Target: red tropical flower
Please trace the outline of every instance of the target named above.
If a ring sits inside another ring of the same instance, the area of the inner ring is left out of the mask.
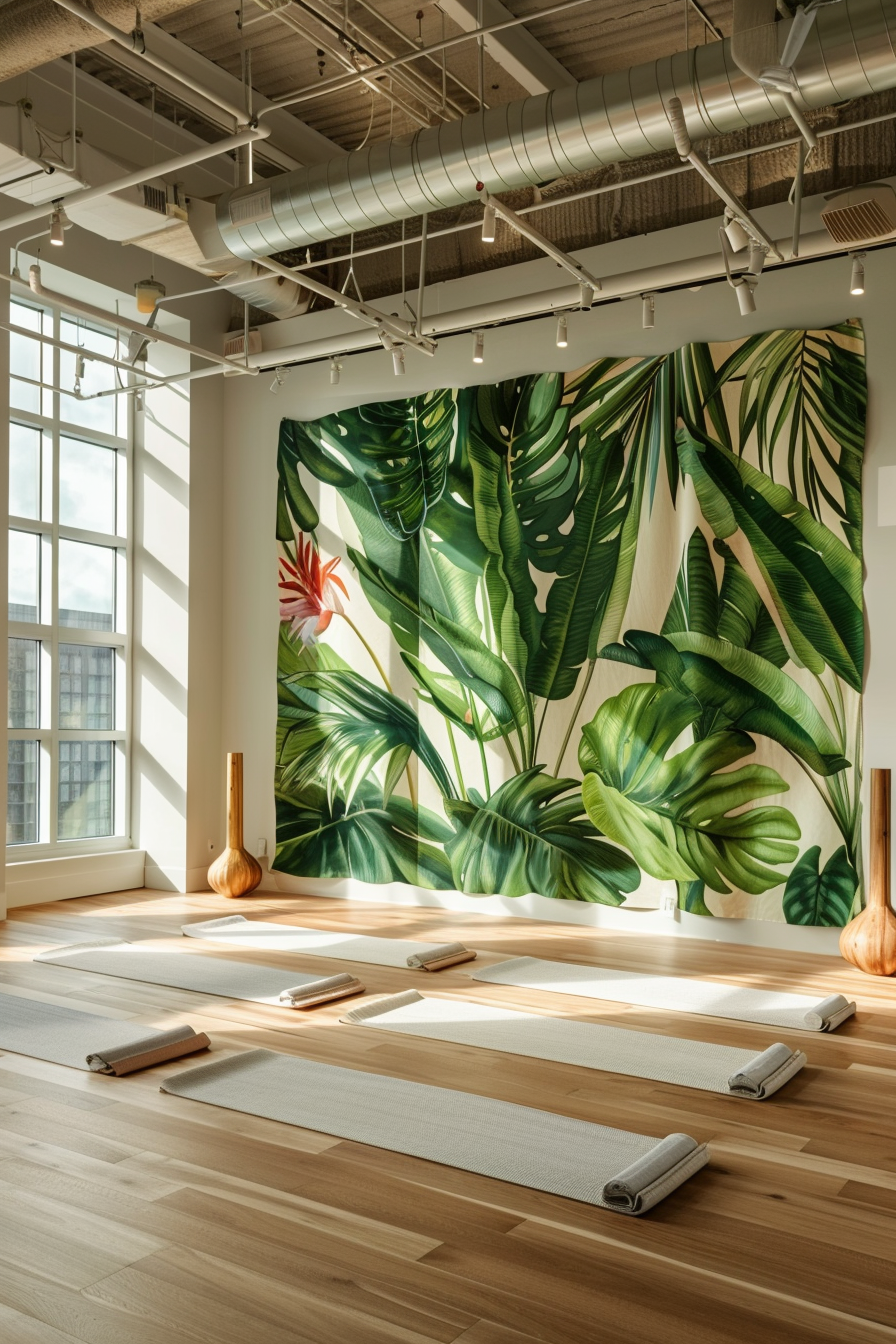
[[[311,538],[306,542],[298,533],[296,547],[296,565],[284,558],[280,557],[280,620],[291,622],[290,633],[298,634],[303,644],[309,646],[327,629],[333,614],[343,614],[339,591],[347,598],[348,593],[342,579],[333,573],[341,560],[339,556],[322,565]]]

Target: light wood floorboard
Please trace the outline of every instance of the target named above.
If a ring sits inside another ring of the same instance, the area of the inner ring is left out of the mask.
[[[123,1079],[108,1079],[6,1052],[0,1058],[0,1337],[4,1344],[596,1344],[896,1344],[896,981],[871,980],[835,958],[420,909],[263,893],[238,906],[207,892],[187,896],[147,891],[114,894],[15,910],[0,928],[0,999],[9,992],[160,1027],[186,1021],[210,1034],[219,1057],[260,1046],[372,1072],[453,1087],[659,1137],[681,1129],[712,1146],[712,1164],[645,1218],[632,1220],[547,1194],[160,1093],[159,1079],[203,1061],[200,1056]],[[180,924],[237,910],[261,918],[385,936],[465,941],[487,962],[525,955],[857,998],[859,1014],[830,1036],[791,1032],[728,1022],[475,983],[464,965],[432,976],[365,964],[357,973],[373,994],[409,989],[750,1048],[781,1039],[809,1054],[809,1066],[771,1101],[761,1104],[563,1065],[342,1026],[340,1003],[300,1014],[32,962],[40,949],[103,937],[155,940],[171,950],[330,973],[346,970],[345,962],[186,942]]]

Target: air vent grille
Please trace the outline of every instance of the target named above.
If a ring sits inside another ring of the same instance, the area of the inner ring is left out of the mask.
[[[250,194],[232,199],[229,205],[230,220],[232,225],[237,226],[258,222],[272,218],[271,197],[270,187]]]
[[[245,352],[244,334],[240,333],[230,335],[225,338],[223,353],[225,358],[238,359],[244,356]],[[248,332],[248,354],[260,353],[262,347],[261,334],[256,328]]]
[[[142,188],[143,192],[143,201],[144,207],[160,214],[167,215],[167,195],[166,188],[144,183]]]
[[[896,231],[896,195],[888,188],[871,188],[855,190],[845,193],[823,208],[821,215],[824,226],[836,243],[848,245],[862,241],[886,237]]]

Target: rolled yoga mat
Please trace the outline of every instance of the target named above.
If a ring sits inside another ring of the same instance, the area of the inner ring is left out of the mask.
[[[415,1036],[457,1043],[758,1100],[768,1098],[805,1065],[806,1056],[778,1042],[759,1052],[509,1010],[468,1001],[426,998],[411,989],[403,993],[365,1003],[348,1012],[341,1021]]]
[[[651,975],[523,957],[480,968],[473,972],[473,980],[674,1011],[678,1011],[800,1030],[831,1031],[855,1012],[856,1005],[839,994],[820,1000],[808,995],[754,989],[681,977]]]
[[[132,1021],[123,1021],[9,994],[0,995],[0,1050],[33,1057],[76,1068],[120,1076],[208,1048],[210,1044],[208,1036],[185,1025],[166,1030],[147,1027]]]
[[[318,976],[206,956],[159,951],[123,941],[112,939],[60,948],[39,954],[34,960],[124,978],[228,998],[292,1008],[305,1008],[363,992],[365,987],[353,976],[346,973],[322,978]]]
[[[232,945],[300,952],[312,955],[398,967],[434,971],[475,959],[477,954],[458,943],[439,944],[348,934],[271,922],[248,920],[242,914],[181,926],[184,935]]]
[[[185,1071],[161,1083],[161,1091],[416,1157],[629,1214],[645,1213],[707,1163],[707,1148],[686,1135],[674,1134],[660,1140],[481,1096],[338,1067],[265,1050],[252,1050],[216,1063]]]

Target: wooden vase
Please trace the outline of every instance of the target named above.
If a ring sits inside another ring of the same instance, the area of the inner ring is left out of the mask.
[[[866,974],[889,976],[896,973],[896,916],[890,904],[890,865],[891,771],[887,769],[872,769],[871,774],[870,854],[866,908],[843,929],[839,945],[842,956]]]
[[[262,868],[255,858],[243,848],[243,753],[227,753],[228,806],[227,811],[227,847],[209,868],[207,876],[209,884],[213,890],[224,896],[233,898],[248,895],[258,886],[262,878]]]

